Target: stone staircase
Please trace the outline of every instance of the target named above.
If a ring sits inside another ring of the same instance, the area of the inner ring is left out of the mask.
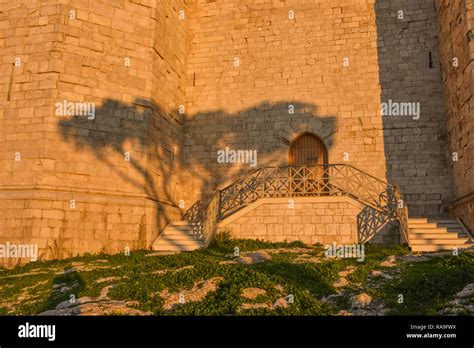
[[[151,246],[153,250],[159,251],[172,252],[192,251],[204,247],[204,242],[194,235],[191,227],[187,221],[173,221],[175,222],[170,222],[160,235],[154,240]]]
[[[408,222],[409,230],[410,246],[413,252],[432,252],[444,250],[462,249],[463,248],[474,247],[474,243],[472,238],[469,233],[459,221],[455,219],[438,219],[416,218],[409,218]],[[204,247],[204,242],[194,235],[191,227],[187,221],[175,221],[169,223],[165,229],[155,240],[152,244],[152,249],[157,251],[170,252],[192,251]]]
[[[397,204],[403,195],[398,188],[348,164],[331,164],[327,165],[272,167],[260,168],[238,179],[224,188],[217,190],[206,205],[199,199],[184,214],[181,221],[170,222],[163,231],[153,242],[151,246],[153,250],[169,252],[192,251],[206,246],[211,241],[219,223],[233,214],[261,199],[304,197],[348,196],[365,206],[357,216],[357,235],[359,242],[365,243],[382,229],[387,223],[397,221],[402,234],[414,252],[429,252],[474,247],[474,238],[458,219],[449,219],[409,218],[407,207],[399,208]]]
[[[474,246],[470,234],[457,219],[438,219],[416,218],[408,218],[409,236],[409,243],[413,252],[430,252],[444,250],[452,250],[456,248],[460,249]]]

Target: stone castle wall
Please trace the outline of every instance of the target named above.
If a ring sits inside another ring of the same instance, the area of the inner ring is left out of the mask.
[[[2,170],[0,209],[0,242],[23,243],[38,243],[42,257],[63,257],[85,252],[120,251],[126,248],[146,248],[168,221],[179,218],[176,200],[177,179],[169,169],[173,164],[179,131],[178,104],[184,104],[185,61],[188,38],[186,22],[179,19],[179,11],[189,11],[183,1],[89,2],[72,2],[68,4],[30,0],[2,6],[0,31],[2,56],[1,121]],[[90,102],[96,105],[95,119],[77,115],[56,115],[55,102]],[[20,67],[13,68],[15,57],[23,59]],[[21,153],[21,161],[14,161],[16,151]]]
[[[247,164],[217,164],[217,151],[223,148],[257,150],[257,167],[287,164],[289,143],[305,131],[318,135],[328,147],[329,163],[348,163],[389,182],[400,185],[412,215],[439,216],[451,201],[448,155],[457,148],[461,159],[453,165],[455,206],[452,211],[470,221],[472,205],[461,203],[472,196],[472,153],[467,142],[472,121],[472,93],[468,92],[472,75],[472,48],[457,40],[463,67],[452,75],[445,65],[449,52],[448,28],[455,27],[464,37],[472,27],[472,0],[468,0],[464,24],[455,24],[457,7],[448,8],[442,0],[436,11],[432,1],[345,0],[297,1],[210,0],[62,1],[19,0],[0,1],[0,243],[37,243],[44,258],[69,256],[85,252],[116,252],[126,248],[146,248],[168,222],[173,220],[199,198],[236,179],[239,174],[255,169]],[[421,103],[420,120],[381,117],[380,103],[389,100]],[[95,119],[79,115],[56,115],[56,102],[94,102]],[[449,123],[445,125],[441,92],[444,85]],[[396,18],[399,10],[404,10],[404,20]],[[437,30],[441,36],[439,55]],[[441,81],[440,66],[445,72]]]
[[[334,243],[339,244],[353,244],[358,243],[357,232],[357,216],[364,206],[349,198],[343,197],[298,197],[291,200],[293,204],[290,209],[287,198],[277,198],[257,201],[253,209],[244,208],[242,212],[239,212],[223,221],[219,226],[219,231],[229,231],[233,238],[258,239],[272,242],[295,241],[300,241],[309,245],[318,243],[325,245]]]
[[[440,39],[440,48],[446,109],[447,126],[449,134],[450,156],[457,154],[457,160],[450,161],[450,166],[452,173],[453,197],[453,203],[449,208],[449,214],[454,217],[460,217],[470,230],[474,229],[474,0],[453,1],[436,0],[439,20],[438,24]]]
[[[388,181],[399,186],[408,204],[410,216],[433,217],[441,217],[451,200],[451,189],[449,171],[449,152],[442,90],[438,41],[436,10],[432,0],[414,0],[400,1],[378,0],[375,8],[378,37],[377,38],[379,73],[379,81],[381,88],[381,100],[387,104],[390,100],[400,102],[419,103],[420,109],[419,117],[404,117],[387,116],[383,117],[384,138]]]
[[[268,0],[257,2],[249,0],[241,1],[209,2],[198,0],[190,24],[194,38],[188,61],[187,98],[188,120],[185,127],[183,148],[188,166],[210,174],[195,183],[196,191],[206,192],[234,180],[238,174],[253,169],[247,165],[217,164],[217,151],[223,148],[258,150],[258,166],[287,165],[289,145],[296,136],[304,132],[311,132],[320,137],[329,149],[329,163],[349,163],[385,179],[385,162],[384,143],[380,113],[380,88],[378,84],[378,69],[375,21],[372,2],[354,0],[346,1],[297,1],[277,2]],[[348,58],[349,66],[344,66],[344,58]],[[290,114],[290,106],[294,106],[294,114]]]
[[[241,173],[253,169],[246,165],[219,164],[216,159],[218,150],[228,147],[232,149],[253,149],[258,151],[258,166],[287,165],[289,144],[299,133],[310,132],[319,136],[328,147],[329,163],[348,163],[401,187],[412,216],[440,216],[450,200],[450,189],[447,156],[446,129],[444,121],[435,10],[431,0],[397,2],[385,0],[306,1],[276,3],[269,0],[259,2],[228,0],[223,3],[198,1],[190,23],[194,38],[188,59],[187,98],[188,119],[185,127],[183,148],[186,164],[191,170],[189,183],[200,173],[207,174],[193,181],[194,199],[233,180]],[[421,111],[420,118],[381,116],[381,101],[420,103]],[[288,112],[290,104],[295,106],[294,115]],[[398,10],[403,10],[403,20],[398,19]],[[345,57],[349,66],[343,65]]]

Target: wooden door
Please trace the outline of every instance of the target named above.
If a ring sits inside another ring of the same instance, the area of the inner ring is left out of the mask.
[[[289,153],[289,165],[295,168],[290,168],[290,173],[294,178],[292,189],[293,193],[306,195],[311,193],[320,195],[327,191],[327,179],[325,179],[324,168],[322,165],[327,164],[327,150],[325,144],[316,136],[309,133],[304,133],[295,139],[290,146]],[[311,175],[304,180],[300,180],[301,166],[306,166],[311,167],[310,169]]]
[[[326,147],[320,139],[314,135],[307,133],[305,133],[296,138],[290,146],[289,155],[289,166],[310,166],[326,164],[327,162],[327,152]]]

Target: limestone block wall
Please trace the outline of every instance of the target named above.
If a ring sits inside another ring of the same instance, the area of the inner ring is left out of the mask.
[[[438,24],[440,39],[439,49],[441,56],[441,62],[443,74],[443,82],[450,153],[451,157],[457,153],[457,160],[451,160],[449,165],[452,171],[453,201],[448,210],[449,214],[454,217],[460,217],[470,230],[474,230],[474,0],[464,0],[455,2],[440,0],[436,2],[439,20]]]
[[[131,248],[146,248],[168,221],[179,218],[176,190],[178,180],[171,167],[178,138],[179,119],[176,105],[184,103],[184,78],[187,31],[185,22],[179,20],[179,11],[188,11],[184,1],[116,1],[86,2],[72,0],[64,2],[20,1],[13,4],[1,3],[0,48],[2,52],[1,81],[1,158],[3,167],[0,196],[0,242],[36,241],[44,257],[63,257],[85,252],[122,251],[126,245]],[[73,115],[57,115],[56,102],[85,102],[95,104],[95,117],[80,116],[74,109]],[[12,68],[15,56],[20,56],[24,63],[18,68]],[[14,161],[15,152],[21,152],[21,161]]]
[[[190,182],[195,179],[193,186],[196,200],[200,195],[234,180],[239,174],[254,169],[247,165],[223,164],[217,163],[217,151],[224,148],[257,150],[259,166],[288,164],[289,145],[296,136],[304,132],[314,133],[324,141],[328,149],[330,162],[337,163],[347,161],[381,178],[385,178],[385,159],[382,123],[380,115],[380,87],[378,81],[378,69],[374,7],[374,1],[345,0],[317,1],[308,0],[279,2],[272,1],[232,0],[213,2],[197,0],[190,22],[193,39],[187,67],[187,121],[185,125],[183,147],[185,163],[195,171],[189,174]],[[295,113],[289,113],[292,105]],[[349,65],[344,67],[346,57]]]
[[[293,204],[291,209],[287,198],[262,199],[245,208],[226,219],[219,225],[218,232],[226,230],[230,231],[233,238],[258,239],[274,242],[289,241],[301,241],[307,244],[331,244],[335,242],[339,244],[352,244],[357,243],[357,215],[364,207],[357,202],[347,197],[301,197],[292,199]]]
[[[449,164],[446,123],[442,93],[436,10],[432,0],[413,0],[401,1],[379,0],[375,6],[377,33],[379,76],[382,102],[405,102],[418,104],[420,108],[419,117],[399,116],[383,116],[383,122],[387,177],[390,182],[399,186],[407,202],[411,216],[442,216],[451,199]]]
[[[447,206],[451,215],[460,216],[472,227],[472,141],[473,7],[472,0],[455,1],[436,0],[436,9],[431,0],[293,0],[276,2],[272,0],[164,0],[82,1],[0,0],[0,243],[38,243],[43,258],[71,256],[82,252],[121,251],[125,247],[145,249],[162,228],[198,199],[235,180],[240,175],[256,168],[247,164],[217,163],[217,150],[231,149],[257,151],[257,167],[287,164],[290,143],[301,133],[312,132],[327,145],[330,163],[348,163],[401,187],[412,216],[439,216]],[[381,115],[381,103],[387,101],[420,103],[420,119]],[[57,114],[57,103],[82,103],[95,107],[93,118],[74,110],[69,114]],[[451,69],[452,55],[459,56],[459,69]],[[459,153],[459,161],[451,162],[451,152]],[[351,236],[336,229],[344,241]],[[444,85],[445,105],[441,98]]]
[[[42,218],[42,211],[31,211],[34,206],[34,192],[28,190],[40,184],[43,178],[43,171],[47,169],[52,170],[55,162],[48,156],[48,140],[51,127],[47,120],[50,119],[53,103],[57,95],[57,87],[59,63],[51,54],[53,43],[61,37],[55,27],[57,16],[56,7],[47,2],[33,1],[0,1],[0,8],[0,177],[0,243],[10,242],[15,243],[29,243],[36,237],[40,236],[41,227],[34,224],[34,217]],[[1,259],[0,263],[12,263],[18,260]]]
[[[412,216],[439,216],[450,201],[450,188],[447,161],[446,129],[444,120],[436,25],[436,13],[431,0],[390,1],[386,0],[294,1],[281,2],[228,0],[221,2],[198,0],[190,21],[193,38],[187,68],[187,118],[183,134],[184,164],[191,169],[186,182],[193,188],[188,200],[192,201],[234,180],[240,174],[253,169],[248,164],[217,164],[217,151],[225,148],[257,150],[259,166],[287,164],[289,145],[296,136],[308,131],[319,136],[328,147],[329,163],[348,163],[401,187]],[[404,117],[381,117],[381,102],[389,101],[419,103],[421,107],[420,120]],[[397,20],[398,10],[404,10],[404,21]],[[294,107],[294,113],[289,112],[290,105]]]

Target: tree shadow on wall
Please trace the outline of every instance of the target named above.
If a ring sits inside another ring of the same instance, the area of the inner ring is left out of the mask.
[[[218,188],[237,179],[241,175],[267,165],[287,165],[289,143],[299,134],[306,132],[313,133],[321,138],[329,149],[333,144],[333,136],[337,129],[335,116],[317,116],[318,109],[315,105],[289,101],[274,103],[264,102],[252,108],[247,108],[235,113],[227,113],[222,110],[198,113],[191,116],[180,115],[177,109],[168,114],[161,106],[148,100],[138,99],[130,104],[107,98],[95,111],[95,117],[90,120],[87,116],[77,115],[60,121],[58,126],[64,140],[72,145],[75,154],[92,153],[96,159],[85,156],[80,156],[88,168],[94,168],[97,160],[102,171],[105,165],[107,169],[105,174],[110,182],[117,180],[121,183],[120,192],[135,194],[145,194],[147,199],[154,204],[156,230],[160,231],[171,221],[179,219],[181,214],[198,199],[206,200]],[[254,168],[246,164],[217,163],[217,151],[224,148],[257,150],[259,160]],[[186,208],[180,210],[179,203],[183,199]],[[142,243],[139,248],[149,248]],[[144,241],[146,232],[139,239]],[[91,178],[97,173],[89,172]]]

